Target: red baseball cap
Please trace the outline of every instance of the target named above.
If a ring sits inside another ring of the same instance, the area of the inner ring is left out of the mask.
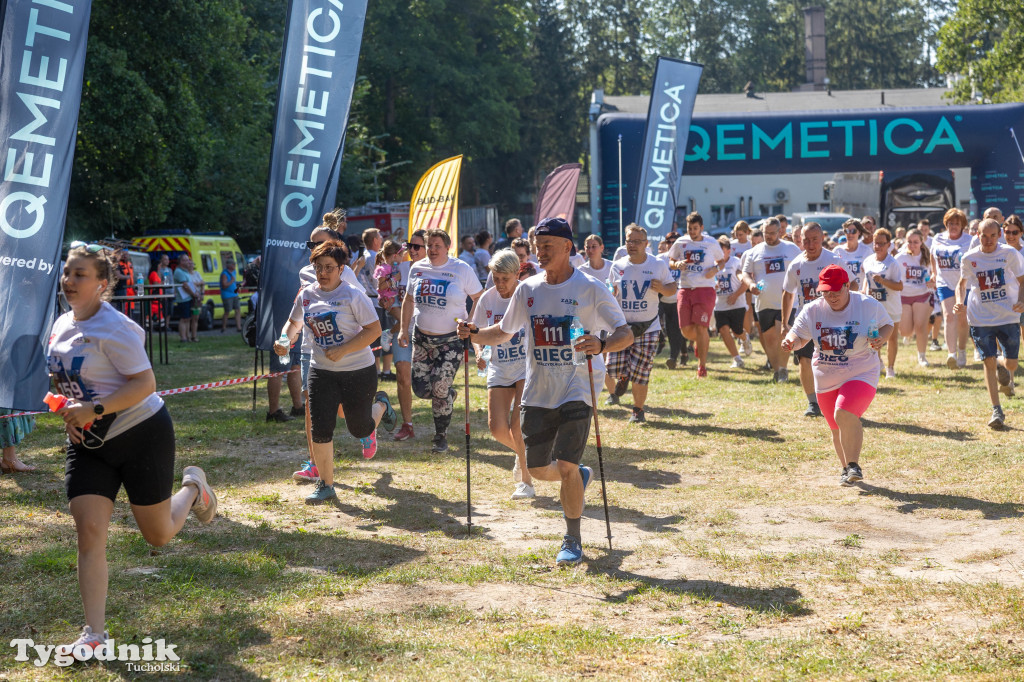
[[[823,269],[819,276],[819,284],[817,287],[817,292],[836,291],[840,291],[844,285],[849,283],[849,277],[847,271],[841,266],[833,264]]]

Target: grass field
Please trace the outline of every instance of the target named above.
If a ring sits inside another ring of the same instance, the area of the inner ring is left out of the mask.
[[[138,643],[146,636],[178,644],[182,678],[206,680],[307,679],[935,679],[1024,679],[1024,399],[1004,400],[1010,431],[991,432],[979,363],[960,371],[917,367],[910,347],[902,347],[897,379],[885,381],[867,416],[863,486],[843,488],[824,422],[802,417],[805,401],[797,383],[774,386],[763,371],[729,369],[720,341],[713,340],[709,379],[697,381],[692,366],[669,372],[659,356],[652,378],[647,425],[626,425],[629,401],[599,410],[615,550],[607,550],[599,486],[590,487],[583,526],[586,563],[563,571],[552,566],[564,527],[554,485],[538,484],[538,499],[528,503],[510,501],[512,456],[486,434],[486,394],[472,373],[474,534],[467,538],[461,391],[447,455],[430,455],[430,405],[415,401],[416,440],[400,444],[383,437],[376,459],[366,463],[341,423],[336,437],[338,505],[307,508],[301,500],[311,489],[291,483],[290,474],[306,457],[301,422],[265,424],[265,389],[254,414],[250,385],[166,398],[177,430],[177,466],[202,465],[220,497],[220,518],[205,528],[191,518],[178,538],[156,551],[143,542],[122,496],[110,531],[108,625],[114,639]],[[63,490],[62,437],[55,418],[45,416],[19,452],[39,473],[0,477],[0,634],[54,644],[72,641],[84,623],[75,575],[75,537]],[[173,366],[155,368],[160,389],[250,374],[253,358],[235,336],[206,335],[200,344],[172,348]],[[79,665],[67,671],[15,662],[13,648],[0,657],[0,679],[133,679],[146,676],[117,663]],[[757,351],[747,367],[764,363]],[[592,444],[585,460],[597,465]]]

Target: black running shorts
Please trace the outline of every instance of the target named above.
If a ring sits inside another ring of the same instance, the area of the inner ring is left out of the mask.
[[[564,461],[579,465],[588,440],[591,415],[591,408],[583,401],[572,401],[552,409],[525,405],[521,407],[521,428],[526,447],[527,467],[532,468],[539,468],[547,466],[554,460]]]

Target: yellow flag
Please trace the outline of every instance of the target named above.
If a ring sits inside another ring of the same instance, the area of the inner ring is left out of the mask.
[[[410,204],[409,235],[419,229],[441,228],[448,233],[452,242],[450,250],[451,255],[457,255],[458,243],[458,222],[457,217],[459,188],[462,154],[437,163],[422,176],[415,187]]]

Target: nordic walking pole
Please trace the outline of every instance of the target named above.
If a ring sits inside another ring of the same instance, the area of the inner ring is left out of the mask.
[[[612,535],[611,533],[603,465],[602,447],[599,428],[597,410],[597,403],[594,385],[592,362],[592,356],[588,353],[587,358],[588,374],[593,408],[596,445],[599,463],[599,473],[601,480],[601,489],[606,523],[606,527],[609,550],[612,551]],[[602,331],[601,338],[603,341],[606,333]]]
[[[469,348],[470,342],[468,338],[464,340],[464,376],[465,394],[464,398],[465,410],[466,463],[467,491],[467,534],[471,535],[472,531],[471,510],[470,457],[470,419],[469,396]]]
[[[619,216],[620,238],[620,245],[624,243],[623,224],[622,181],[622,137],[621,133],[618,137],[618,190],[619,194],[618,199]]]

